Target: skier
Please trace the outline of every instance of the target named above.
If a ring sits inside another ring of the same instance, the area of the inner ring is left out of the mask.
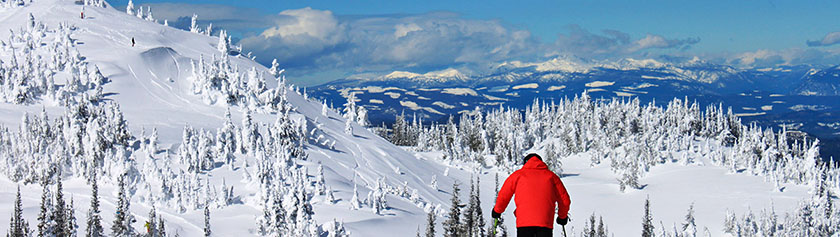
[[[524,157],[524,164],[522,168],[516,171],[507,178],[499,191],[496,202],[491,214],[494,219],[498,219],[507,207],[512,196],[516,194],[515,201],[517,209],[513,211],[516,218],[517,236],[552,236],[554,209],[558,209],[555,223],[565,226],[568,221],[568,213],[570,206],[570,198],[560,178],[548,168],[539,155],[532,153]]]
[[[84,7],[82,7],[82,10],[80,14],[81,14],[81,19],[84,19],[85,18],[84,13]]]
[[[133,36],[131,39],[131,44],[133,48],[135,45],[135,40]]]

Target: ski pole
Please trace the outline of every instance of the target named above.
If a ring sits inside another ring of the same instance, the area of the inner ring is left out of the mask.
[[[566,232],[565,225],[562,225],[563,233],[564,237],[567,237]]]
[[[496,230],[498,222],[498,218],[494,218],[494,222],[492,231],[492,235],[493,237],[497,236],[496,234]]]

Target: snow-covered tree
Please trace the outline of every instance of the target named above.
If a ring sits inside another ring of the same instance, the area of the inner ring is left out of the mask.
[[[356,210],[361,208],[361,203],[359,199],[358,194],[357,184],[354,181],[353,195],[350,201],[350,203],[351,209]]]
[[[644,208],[644,214],[642,222],[642,236],[645,237],[651,237],[655,236],[654,233],[653,219],[651,215],[650,206],[650,199],[646,197]]]
[[[210,219],[209,203],[206,203],[204,206],[204,236],[207,237],[211,236],[212,230],[211,232]]]
[[[20,188],[18,185],[16,196],[14,203],[14,208],[11,219],[9,229],[7,233],[7,237],[23,237],[30,236],[30,231],[28,222],[23,218],[21,196],[20,192]]]
[[[131,236],[135,233],[131,225],[134,221],[133,215],[130,212],[130,199],[126,191],[126,174],[118,176],[118,196],[117,209],[115,213],[115,217],[111,229],[112,235],[117,236]]]
[[[456,181],[453,185],[453,189],[451,201],[451,207],[447,216],[447,219],[443,223],[444,236],[449,237],[456,237],[461,235],[461,229],[463,224],[460,218],[462,205],[460,202],[459,197],[460,188]]]
[[[436,211],[434,207],[433,207],[428,211],[427,215],[427,219],[425,235],[427,237],[435,237],[435,233]]]
[[[229,52],[230,48],[230,43],[228,40],[227,33],[225,30],[221,30],[220,33],[219,37],[219,41],[217,45],[217,50],[219,50],[219,52],[223,54],[227,54]]]
[[[86,231],[85,236],[92,237],[99,237],[104,236],[104,229],[101,224],[100,207],[98,192],[98,180],[96,176],[96,172],[92,173],[92,178],[90,182],[91,186],[91,201],[86,223]]]
[[[134,5],[132,0],[129,0],[126,7],[126,14],[132,15],[136,14],[135,13]]]
[[[689,208],[684,221],[682,224],[682,231],[680,235],[684,237],[695,237],[697,233],[697,227],[695,223],[694,212],[694,204],[692,203]]]
[[[191,17],[190,32],[195,33],[201,33],[201,29],[197,26],[197,22],[198,16],[197,14],[193,14],[193,16]]]

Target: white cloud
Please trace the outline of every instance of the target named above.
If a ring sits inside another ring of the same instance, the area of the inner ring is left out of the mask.
[[[643,38],[633,41],[629,34],[615,30],[603,30],[601,34],[593,33],[576,25],[568,25],[568,34],[559,34],[553,48],[559,51],[552,54],[568,54],[585,57],[599,58],[620,57],[628,56],[652,49],[669,49],[684,50],[699,42],[700,38],[673,39],[669,39],[659,35],[652,34],[648,34]]]
[[[411,23],[409,24],[399,24],[395,26],[395,28],[394,37],[398,39],[403,37],[407,35],[409,33],[414,31],[418,31],[423,30],[417,24]]]
[[[349,71],[383,71],[404,70],[426,72],[450,67],[461,68],[486,68],[492,63],[513,58],[534,58],[542,44],[526,31],[509,27],[496,20],[479,20],[465,19],[456,14],[447,12],[437,12],[415,15],[383,16],[358,16],[348,17],[336,16],[332,12],[308,8],[282,11],[279,15],[283,17],[258,35],[244,38],[240,42],[246,50],[253,51],[260,62],[267,63],[276,58],[283,67],[296,69],[289,71],[308,72],[339,68]]]
[[[820,46],[828,46],[840,43],[840,32],[830,32],[824,36],[822,40],[814,41],[807,41],[806,44],[811,47]]]
[[[308,7],[307,8],[281,11],[278,15],[290,17],[295,20],[290,23],[281,24],[270,28],[262,32],[261,37],[268,38],[277,36],[282,37],[307,36],[323,40],[336,36],[339,29],[338,21],[333,15],[331,11],[314,10]]]

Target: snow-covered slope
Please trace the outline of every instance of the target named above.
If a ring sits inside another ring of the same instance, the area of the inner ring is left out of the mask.
[[[0,38],[9,38],[9,30],[26,26],[30,13],[50,29],[62,22],[78,27],[70,37],[76,41],[75,47],[88,63],[97,65],[110,82],[104,86],[105,98],[119,104],[133,134],[139,136],[142,130],[149,131],[156,127],[162,145],[165,156],[174,156],[185,125],[213,131],[224,124],[225,105],[208,105],[198,96],[191,93],[191,61],[198,61],[199,57],[221,57],[217,48],[218,38],[176,29],[144,20],[113,8],[85,7],[85,20],[79,17],[83,7],[70,1],[38,0],[21,7],[1,9]],[[445,203],[448,194],[431,189],[427,183],[437,174],[441,187],[449,187],[454,179],[444,178],[444,166],[418,158],[357,126],[352,135],[345,134],[345,121],[339,114],[330,111],[326,116],[321,115],[321,103],[310,101],[290,90],[288,100],[296,110],[291,117],[304,120],[312,127],[319,126],[327,140],[338,141],[333,150],[313,144],[307,145],[308,160],[299,162],[307,167],[312,177],[317,163],[323,164],[326,181],[339,201],[334,205],[315,199],[315,218],[320,224],[335,219],[345,222],[349,231],[355,235],[369,236],[375,233],[414,230],[425,217],[425,211],[406,198],[388,197],[389,205],[393,208],[380,215],[373,214],[369,209],[351,211],[348,203],[352,196],[354,180],[362,199],[376,184],[377,179],[383,178],[390,187],[402,187],[404,182],[422,198],[422,203]],[[257,205],[248,201],[212,211],[214,232],[221,236],[253,235],[258,209]],[[158,205],[157,210],[166,218],[169,231],[184,236],[196,236],[202,234],[203,219],[200,210],[189,210],[184,213]],[[65,112],[60,106],[38,103],[27,106],[3,103],[0,107],[3,124],[7,127],[16,128],[25,112],[36,114],[44,107],[53,118]],[[256,193],[255,189],[239,183],[242,178],[242,169],[233,172],[218,168],[207,173],[211,185],[221,185],[223,181],[235,187],[235,195],[247,200]],[[77,218],[83,220],[89,193],[89,187],[79,178],[70,178],[66,181],[68,196],[74,196],[77,210]],[[104,223],[108,226],[112,220],[115,200],[113,186],[116,182],[116,177],[105,177],[102,191]],[[40,194],[40,185],[31,184],[22,187],[26,217],[34,223]],[[245,57],[230,57],[231,63],[244,71],[254,67],[261,71],[268,71],[264,67]],[[152,206],[134,197],[132,211],[141,221]],[[13,200],[14,184],[4,178],[2,196],[6,200]],[[254,115],[256,122],[272,124],[278,115],[263,113]],[[232,106],[233,119],[238,125],[243,109]],[[11,213],[11,204],[1,206],[3,217]],[[1,218],[0,225],[8,227],[8,218]],[[276,86],[276,80],[266,80],[270,87]],[[238,161],[253,163],[252,156]],[[134,227],[141,231],[143,222],[137,222]],[[138,157],[137,163],[142,164],[146,160]],[[132,38],[137,44],[132,47]]]
[[[197,193],[216,191],[217,187],[233,187],[234,202],[210,207],[213,236],[251,236],[257,234],[257,222],[263,214],[259,182],[254,181],[260,161],[277,158],[237,152],[233,164],[223,164],[219,157],[209,170],[192,174],[183,163],[178,162],[185,126],[212,131],[222,128],[226,121],[225,111],[230,110],[235,125],[245,119],[243,106],[228,106],[221,102],[210,103],[203,97],[194,93],[194,64],[202,59],[223,58],[217,46],[219,38],[172,28],[145,20],[110,7],[84,7],[86,18],[78,17],[83,7],[71,1],[35,0],[22,7],[0,8],[0,39],[9,38],[9,30],[24,27],[30,21],[29,14],[49,28],[65,23],[77,27],[70,36],[75,41],[74,47],[88,64],[97,66],[110,81],[103,86],[104,99],[119,105],[134,137],[128,149],[131,162],[141,171],[132,198],[131,211],[138,221],[131,226],[140,231],[153,205],[166,222],[166,231],[184,236],[200,236],[204,232],[203,205],[180,207],[172,201],[159,200],[155,185],[161,185],[151,170],[170,169],[182,180],[196,180]],[[452,185],[457,182],[465,189],[471,177],[481,178],[482,207],[487,221],[493,202],[493,178],[498,172],[502,182],[507,172],[493,167],[478,167],[474,164],[442,160],[439,152],[415,153],[396,146],[351,122],[352,132],[348,134],[345,120],[341,114],[329,109],[325,111],[321,102],[309,99],[292,87],[286,87],[288,103],[293,107],[289,119],[305,126],[308,133],[304,145],[308,158],[294,161],[294,167],[303,167],[308,174],[307,183],[318,178],[317,165],[323,165],[324,179],[337,200],[333,203],[307,185],[308,192],[313,195],[314,220],[326,231],[334,220],[342,221],[353,236],[412,236],[416,230],[425,228],[426,212],[433,206],[438,206],[438,231],[449,203]],[[760,178],[740,173],[730,174],[696,154],[698,163],[686,166],[671,164],[657,166],[644,178],[645,188],[622,193],[617,190],[614,176],[605,165],[590,167],[587,153],[566,157],[564,180],[571,194],[573,220],[569,227],[578,231],[584,228],[584,218],[594,212],[604,217],[612,233],[634,235],[640,232],[643,198],[650,196],[653,203],[654,218],[668,226],[681,220],[689,203],[695,202],[699,226],[708,227],[713,235],[722,234],[722,221],[727,209],[739,212],[770,208],[771,203],[779,211],[791,211],[800,199],[807,196],[807,187],[791,185],[782,193]],[[4,175],[0,180],[0,229],[9,225],[16,185],[21,187],[24,216],[34,230],[41,193],[40,185],[15,182]],[[25,113],[37,114],[43,109],[52,118],[60,117],[67,109],[45,99],[26,105],[0,103],[0,124],[15,131]],[[81,235],[84,230],[91,190],[80,173],[64,176],[65,197],[72,197]],[[117,176],[100,178],[103,224],[108,228],[114,219],[117,201]],[[354,186],[362,200],[384,183],[388,208],[377,215],[369,204],[353,209]],[[252,116],[264,138],[281,114],[257,108]],[[229,62],[243,73],[253,68],[263,75],[271,75],[268,69],[245,57],[234,55],[228,56]],[[454,70],[448,70],[425,76],[441,79],[462,79],[464,75]],[[157,129],[159,148],[147,153],[148,134]],[[509,231],[514,229],[512,210],[504,213]],[[271,77],[263,76],[268,87],[281,85]],[[466,200],[464,191],[461,200]]]

